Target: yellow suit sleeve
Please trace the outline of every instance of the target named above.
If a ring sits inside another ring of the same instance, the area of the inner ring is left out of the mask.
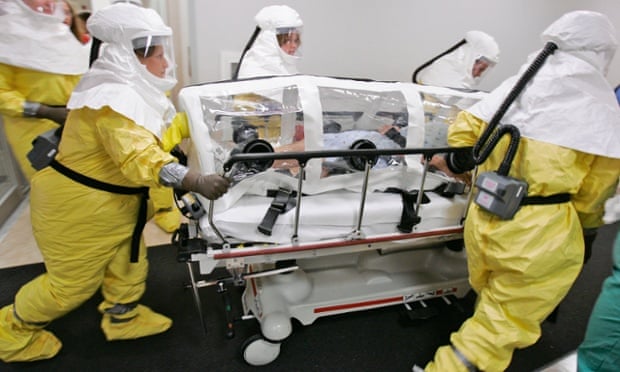
[[[189,128],[187,116],[185,112],[181,112],[176,114],[170,125],[162,135],[162,145],[164,151],[169,152],[184,139],[189,137]]]
[[[154,134],[125,117],[108,109],[109,114],[100,118],[96,124],[103,145],[108,155],[119,168],[124,177],[137,184],[153,187],[159,185],[159,172],[165,164],[175,161],[174,157],[162,149]]]
[[[448,142],[451,147],[467,147],[472,146],[476,143],[482,132],[486,126],[485,122],[470,113],[462,110],[457,116],[454,122],[448,128]]]
[[[603,225],[602,218],[604,214],[604,207],[606,200],[614,195],[620,174],[620,159],[615,159],[599,156],[595,156],[590,168],[589,173],[584,177],[582,185],[577,194],[572,197],[572,200],[578,213],[581,223],[584,228],[596,228]]]
[[[13,117],[21,117],[23,113],[23,106],[25,98],[16,88],[16,83],[15,79],[16,75],[16,68],[12,66],[0,63],[0,114]]]

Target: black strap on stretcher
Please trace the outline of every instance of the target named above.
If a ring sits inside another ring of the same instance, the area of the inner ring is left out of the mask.
[[[295,207],[296,203],[296,192],[282,188],[277,190],[269,190],[266,196],[274,198],[261,222],[258,227],[258,230],[265,235],[271,236],[274,225],[279,215],[282,214]],[[391,187],[384,190],[384,192],[400,194],[402,199],[403,207],[401,219],[396,228],[403,233],[410,233],[415,225],[419,223],[421,219],[417,214],[415,207],[418,196],[418,190],[409,191],[397,188]],[[456,194],[462,194],[464,191],[464,184],[458,183],[443,183],[432,191],[437,193],[445,197],[452,197]],[[427,204],[431,200],[423,194],[421,204]]]
[[[384,192],[401,194],[403,208],[400,221],[396,228],[403,233],[410,233],[415,225],[421,222],[421,218],[415,209],[417,201],[419,190],[415,190],[409,191],[397,188],[391,187],[384,190]],[[428,191],[436,193],[444,197],[451,198],[456,194],[464,194],[465,184],[456,182],[446,182],[448,183],[443,183],[434,189]],[[423,193],[421,204],[426,204],[430,202],[430,199]]]
[[[269,190],[266,196],[272,196],[274,198],[261,222],[258,227],[258,230],[265,235],[271,236],[273,228],[278,217],[278,216],[295,207],[297,193],[298,192],[282,188],[277,189],[279,190]]]
[[[94,179],[74,171],[66,167],[57,161],[53,159],[49,166],[72,180],[84,185],[90,187],[100,190],[118,194],[128,195],[141,194],[140,204],[137,222],[134,228],[132,235],[130,262],[134,263],[138,261],[140,239],[147,220],[147,210],[149,194],[149,187],[138,187],[138,188],[114,185]]]
[[[417,201],[419,190],[415,190],[409,191],[393,187],[388,187],[383,192],[400,194],[401,196],[403,207],[400,221],[396,228],[403,233],[410,233],[416,224],[420,223],[421,219],[415,208]],[[423,193],[421,204],[425,204],[430,202],[430,199]]]
[[[462,195],[465,191],[465,183],[459,182],[444,182],[431,191],[438,194],[443,197],[450,198],[454,197],[454,195]]]

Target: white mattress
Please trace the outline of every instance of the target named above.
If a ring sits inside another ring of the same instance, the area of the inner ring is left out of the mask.
[[[335,191],[302,197],[298,235],[300,243],[344,237],[356,229],[360,206],[361,193],[343,190]],[[274,198],[252,195],[244,195],[239,201],[224,211],[214,214],[213,221],[217,228],[224,236],[243,241],[281,244],[290,243],[294,232],[295,208],[279,215],[273,228],[271,236],[262,233],[257,229]],[[367,195],[361,231],[366,237],[383,234],[398,233],[397,226],[400,221],[403,207],[401,195],[381,192],[372,192]],[[421,222],[414,227],[414,232],[459,226],[468,200],[465,196],[456,196],[452,198],[446,198],[432,192],[425,192],[426,196],[430,199],[430,203],[423,204],[420,209]],[[213,232],[209,225],[207,217],[203,217],[200,222],[201,229],[209,235]]]

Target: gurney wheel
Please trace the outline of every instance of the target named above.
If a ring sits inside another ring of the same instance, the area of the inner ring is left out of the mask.
[[[244,361],[253,366],[261,366],[266,365],[274,361],[278,357],[280,350],[280,343],[275,343],[268,341],[261,335],[257,334],[249,338],[242,344],[241,349]]]

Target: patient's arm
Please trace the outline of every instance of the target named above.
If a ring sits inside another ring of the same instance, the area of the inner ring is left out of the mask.
[[[346,134],[351,132],[343,132],[329,134],[333,140],[325,142],[326,149],[338,149],[344,142],[348,140],[352,143],[354,142]],[[290,144],[280,146],[275,148],[275,152],[281,153],[284,152],[303,152],[305,149],[303,138]],[[404,143],[401,144],[389,135],[395,133],[404,140],[404,137],[400,136],[399,133],[398,128],[389,124],[387,124],[377,129],[377,132],[395,141],[399,146],[404,147]],[[298,162],[294,159],[285,159],[283,160],[274,160],[273,168],[286,169],[298,168],[299,166]]]
[[[303,152],[305,148],[304,147],[304,141],[300,140],[289,144],[280,146],[275,148],[275,152],[281,153],[284,152]],[[296,159],[283,159],[281,160],[275,160],[273,166],[274,168],[283,169],[292,169],[300,167]]]

